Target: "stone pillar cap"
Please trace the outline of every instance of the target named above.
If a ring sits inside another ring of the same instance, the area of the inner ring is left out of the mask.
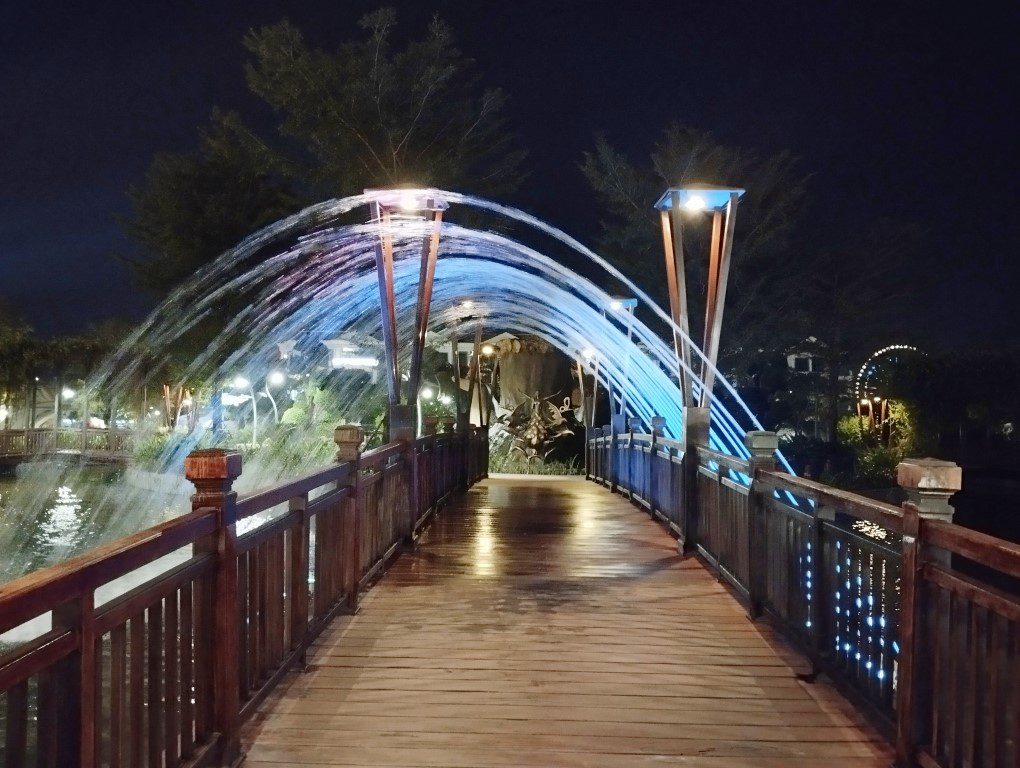
[[[778,449],[779,441],[778,436],[775,432],[760,430],[746,432],[744,440],[745,445],[751,452],[754,456],[770,456]]]
[[[232,481],[241,475],[242,469],[242,457],[239,452],[231,450],[215,448],[192,451],[185,459],[185,475],[188,480],[228,480]]]
[[[944,492],[953,493],[962,489],[962,468],[954,462],[927,457],[929,458],[907,459],[897,464],[897,483],[903,488],[923,492]]]

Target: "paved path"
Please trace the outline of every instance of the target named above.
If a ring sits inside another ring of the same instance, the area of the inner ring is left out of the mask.
[[[742,607],[697,559],[679,560],[672,538],[621,497],[581,479],[488,479],[442,513],[413,554],[404,554],[367,596],[357,617],[342,619],[320,639],[306,674],[296,674],[247,726],[248,766],[428,766],[433,768],[591,766],[597,768],[664,765],[773,768],[890,766],[892,751],[829,686],[798,681],[805,664],[762,626],[749,622]]]

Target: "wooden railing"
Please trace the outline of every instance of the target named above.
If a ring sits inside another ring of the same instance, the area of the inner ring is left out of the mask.
[[[59,430],[47,429],[17,430],[0,430],[0,457],[23,457],[65,451],[85,453],[90,452],[98,453],[125,454],[131,451],[132,433],[126,430],[104,429],[73,429],[63,428]]]
[[[949,768],[968,766],[1020,766],[1020,591],[1008,587],[1020,585],[1020,546],[943,521],[922,517],[914,505],[897,507],[777,471],[770,452],[743,460],[697,445],[684,453],[682,444],[650,434],[613,434],[608,427],[589,436],[587,457],[589,478],[623,493],[668,525],[681,540],[683,549],[700,553],[746,602],[753,618],[765,614],[809,657],[815,670],[831,677],[866,711],[895,729],[900,764]]]
[[[49,614],[51,628],[35,639],[9,648],[0,658],[0,764],[7,766],[193,766],[234,764],[240,756],[239,727],[288,670],[301,665],[308,647],[335,615],[353,610],[360,592],[454,491],[468,487],[486,474],[488,442],[485,430],[473,429],[466,436],[447,434],[391,444],[282,485],[238,499],[231,486],[242,470],[240,454],[220,450],[195,452],[188,458],[187,476],[196,486],[191,513],[0,587],[0,634]],[[154,571],[152,576],[133,576],[138,585],[103,603],[96,596],[113,582],[144,566]]]

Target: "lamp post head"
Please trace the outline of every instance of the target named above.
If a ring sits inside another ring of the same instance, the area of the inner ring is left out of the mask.
[[[655,204],[655,208],[661,211],[671,211],[676,205],[681,210],[696,212],[706,211],[715,212],[723,211],[734,196],[738,201],[745,193],[745,189],[721,187],[709,185],[691,184],[683,187],[672,187],[667,189]]]
[[[397,211],[405,213],[416,213],[444,211],[450,206],[439,194],[435,189],[408,188],[404,189],[366,189],[364,194],[372,196],[381,208],[391,211]]]

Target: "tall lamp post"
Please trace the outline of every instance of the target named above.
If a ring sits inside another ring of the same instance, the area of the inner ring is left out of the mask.
[[[375,195],[371,203],[372,220],[379,226],[379,234],[375,255],[386,357],[386,376],[389,412],[387,420],[389,439],[414,439],[414,404],[420,382],[420,372],[431,302],[433,281],[441,231],[443,213],[449,205],[430,190],[395,189],[391,190],[366,190],[366,193]],[[398,216],[424,218],[431,224],[422,240],[415,327],[405,404],[401,404],[400,379],[397,356],[398,346],[393,264],[394,260],[392,222]]]
[[[702,385],[699,402],[694,401],[693,383],[687,373],[691,364],[691,353],[681,334],[674,331],[674,343],[678,366],[678,376],[684,407],[707,407],[714,382],[714,370],[717,362],[738,202],[745,193],[743,189],[692,184],[687,186],[667,189],[654,206],[660,211],[671,318],[685,335],[690,330],[683,242],[683,214],[696,215],[709,212],[712,216],[712,233],[709,254],[708,285],[706,300],[703,352],[706,360],[702,367]]]

